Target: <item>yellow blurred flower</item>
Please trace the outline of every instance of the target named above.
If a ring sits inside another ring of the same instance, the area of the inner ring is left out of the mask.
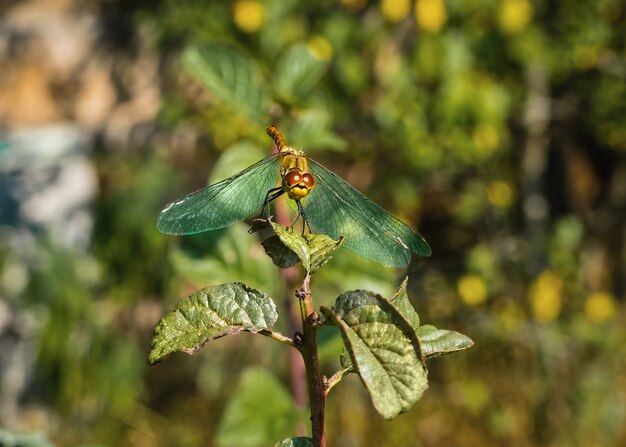
[[[410,4],[409,0],[382,0],[381,7],[381,11],[383,16],[388,20],[392,22],[397,22],[405,18],[409,12],[410,8]]]
[[[434,33],[439,31],[445,23],[447,19],[447,12],[443,0],[417,0],[415,10],[415,15],[418,26],[425,31]]]
[[[562,306],[562,295],[563,281],[558,275],[551,271],[547,270],[539,276],[531,287],[529,297],[532,315],[537,320],[547,322],[552,321],[559,316]]]
[[[333,53],[333,48],[331,44],[327,39],[322,36],[317,35],[310,38],[307,42],[307,47],[312,54],[318,59],[325,61],[332,59]]]
[[[529,23],[532,17],[533,11],[533,7],[530,0],[504,0],[501,4],[499,15],[499,19],[500,27],[504,32],[512,34],[522,31]]]
[[[512,186],[508,182],[501,180],[493,180],[487,187],[487,198],[490,203],[494,206],[500,208],[506,208],[510,207],[513,201],[514,196],[514,192]]]
[[[585,302],[584,312],[587,319],[594,323],[600,323],[610,319],[616,314],[616,306],[614,297],[606,292],[595,292],[588,296]]]
[[[477,306],[485,302],[487,295],[487,288],[485,283],[480,276],[472,274],[467,274],[458,279],[457,285],[457,289],[462,301],[466,304],[473,306]]]
[[[265,8],[261,1],[255,0],[239,0],[234,4],[233,13],[235,24],[242,30],[249,33],[257,31],[262,25],[265,19]]]

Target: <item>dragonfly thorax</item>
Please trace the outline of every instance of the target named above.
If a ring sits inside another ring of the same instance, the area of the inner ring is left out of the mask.
[[[290,199],[299,200],[305,197],[315,186],[315,180],[312,174],[308,172],[303,172],[298,168],[293,168],[286,173],[283,177],[282,184],[282,188],[287,194]]]

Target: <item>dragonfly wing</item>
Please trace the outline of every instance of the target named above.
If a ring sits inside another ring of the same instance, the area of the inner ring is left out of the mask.
[[[403,267],[410,262],[410,253],[413,252],[421,256],[430,256],[431,252],[429,245],[421,235],[403,223],[391,214],[373,202],[341,178],[313,160],[309,158],[311,170],[316,178],[317,186],[306,199],[306,217],[314,231],[325,233],[336,239],[340,236],[345,236],[344,247],[366,258],[387,266]]]
[[[225,227],[248,217],[261,208],[268,190],[276,186],[279,176],[279,154],[267,157],[229,178],[206,187],[168,205],[161,212],[157,221],[157,229],[163,233],[176,235],[193,234]]]

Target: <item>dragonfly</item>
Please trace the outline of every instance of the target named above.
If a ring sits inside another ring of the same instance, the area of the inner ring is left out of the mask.
[[[239,221],[245,220],[260,210],[263,217],[269,216],[270,203],[283,195],[296,206],[297,212],[296,220],[301,217],[306,228],[311,232],[327,234],[334,239],[344,236],[343,247],[365,258],[390,267],[406,267],[410,261],[412,253],[422,256],[431,256],[431,250],[426,240],[417,232],[368,198],[340,177],[301,151],[288,146],[275,125],[266,127],[266,132],[274,141],[279,152],[264,158],[233,176],[192,193],[167,205],[158,216],[157,227],[162,233],[174,235],[188,235],[223,228]]]

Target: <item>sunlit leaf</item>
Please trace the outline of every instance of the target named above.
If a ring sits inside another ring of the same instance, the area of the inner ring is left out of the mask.
[[[216,96],[226,103],[236,111],[255,121],[266,123],[269,109],[269,99],[266,87],[259,69],[253,61],[232,48],[216,44],[199,47],[192,47],[187,49],[183,56],[183,62],[188,71]]]
[[[304,267],[307,272],[313,273],[323,265],[331,258],[334,251],[342,245],[343,237],[336,241],[323,234],[314,234],[308,233],[303,235],[297,231],[279,224],[270,221],[269,223],[276,236],[269,237],[263,241],[263,245],[267,253],[272,259],[276,265],[282,268],[287,268],[296,264],[298,260],[302,261]],[[264,230],[263,224],[257,220],[252,230],[256,231]]]
[[[216,442],[219,447],[264,447],[271,444],[274,440],[284,438],[294,431],[298,416],[292,397],[287,389],[276,377],[266,370],[258,368],[251,368],[245,371],[237,388],[228,403],[218,427]]]
[[[469,348],[474,344],[470,338],[458,332],[438,329],[431,325],[420,326],[420,321],[419,316],[410,302],[406,289],[408,276],[402,283],[397,293],[391,298],[390,302],[402,315],[412,327],[415,331],[420,341],[422,353],[425,358],[431,358]]]
[[[409,323],[415,331],[419,326],[420,322],[419,316],[410,302],[406,291],[406,287],[408,282],[408,277],[406,277],[402,283],[399,289],[395,295],[390,299],[391,304],[396,308]]]
[[[305,269],[311,273],[315,272],[329,260],[334,252],[336,250],[340,247],[344,239],[341,237],[336,241],[324,234],[305,234],[304,237],[307,242],[307,246],[309,247],[310,258],[307,264],[303,262]]]
[[[343,293],[338,297],[333,310],[322,306],[322,311],[329,320],[340,328],[345,344],[353,365],[370,394],[373,403],[377,411],[386,419],[390,419],[407,410],[420,398],[427,386],[427,375],[419,340],[410,324],[391,303],[384,298],[371,292],[360,290]]]
[[[459,351],[470,348],[474,343],[470,338],[457,332],[439,329],[431,325],[425,325],[417,328],[416,333],[420,341],[423,353],[426,358],[431,358],[450,353]]]
[[[194,354],[209,341],[227,335],[236,334],[243,331],[256,332],[271,328],[278,318],[275,303],[266,295],[241,283],[236,282],[203,288],[181,301],[176,307],[160,320],[155,329],[148,359],[152,365],[175,351],[182,351],[189,354]]]

